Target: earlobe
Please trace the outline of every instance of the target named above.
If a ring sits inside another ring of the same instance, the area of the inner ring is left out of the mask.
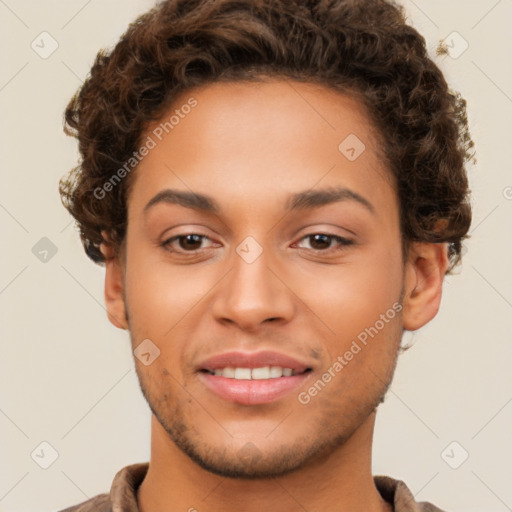
[[[443,280],[449,263],[446,243],[435,243],[413,242],[409,251],[409,257],[406,263],[402,321],[404,329],[411,331],[417,330],[434,318],[438,311],[441,301]]]
[[[124,296],[124,287],[123,270],[118,258],[113,253],[111,247],[101,243],[101,250],[105,258],[105,285],[104,290],[107,315],[111,323],[115,326],[121,329],[128,329],[128,324],[126,318],[126,310]]]

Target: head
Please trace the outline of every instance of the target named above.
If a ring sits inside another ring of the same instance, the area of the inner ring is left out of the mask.
[[[381,0],[294,1],[175,0],[162,2],[131,25],[113,50],[99,53],[88,78],[66,108],[66,132],[78,138],[82,162],[60,183],[63,202],[77,221],[85,250],[90,259],[106,266],[105,297],[110,321],[130,332],[132,348],[149,347],[151,365],[134,359],[142,390],[164,433],[189,457],[203,467],[218,474],[248,478],[273,476],[290,472],[346,443],[371,418],[391,382],[404,330],[417,330],[437,315],[444,277],[460,261],[461,245],[471,222],[465,166],[472,155],[463,99],[449,89],[440,70],[427,54],[423,37],[406,23],[400,7]],[[223,399],[206,384],[209,358],[233,350],[248,352],[276,351],[296,359],[307,369],[295,390],[265,404]],[[249,449],[251,465],[242,457]]]

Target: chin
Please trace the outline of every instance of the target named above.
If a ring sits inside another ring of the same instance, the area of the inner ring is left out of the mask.
[[[167,433],[170,439],[183,453],[204,470],[222,477],[237,479],[270,479],[290,474],[329,455],[336,447],[345,443],[351,435],[321,436],[304,433],[300,434],[295,430],[279,435],[262,437],[261,433],[251,441],[249,434],[243,439],[225,436],[223,440],[209,437],[207,432],[188,427],[182,420],[183,416],[177,414],[165,421],[155,414],[160,424]]]

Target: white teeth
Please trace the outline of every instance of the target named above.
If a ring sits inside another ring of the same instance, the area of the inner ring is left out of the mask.
[[[270,378],[275,378],[282,377],[283,373],[283,368],[281,367],[271,367],[270,370]]]
[[[266,367],[250,368],[239,367],[235,368],[231,367],[227,367],[222,369],[216,369],[213,371],[214,375],[241,380],[257,380],[278,378],[291,376],[295,374],[291,368],[284,368],[277,366],[264,366]]]
[[[252,370],[251,375],[252,379],[266,379],[270,378],[270,367],[268,366],[264,366],[266,367],[254,368]]]
[[[235,378],[235,368],[229,367],[227,367],[222,370],[222,376],[230,378]]]
[[[234,378],[240,380],[251,379],[251,369],[249,368],[236,368],[235,371]]]

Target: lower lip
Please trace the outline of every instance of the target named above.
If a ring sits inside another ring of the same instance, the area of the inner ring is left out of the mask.
[[[242,379],[235,379],[212,375],[204,372],[200,372],[199,376],[208,388],[224,400],[240,404],[249,405],[265,404],[280,399],[300,386],[310,377],[311,371],[298,375],[269,379],[254,380]]]

